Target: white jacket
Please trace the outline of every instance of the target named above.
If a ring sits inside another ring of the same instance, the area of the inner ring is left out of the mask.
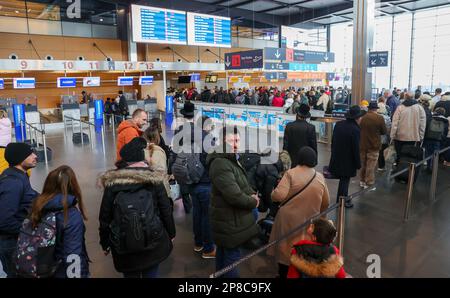
[[[5,147],[11,142],[11,133],[12,129],[11,126],[11,122],[9,118],[4,118],[0,119],[0,146]]]
[[[423,140],[425,135],[426,125],[426,114],[424,108],[419,104],[411,104],[414,100],[406,100],[403,104],[399,105],[394,114],[392,122],[391,135],[391,140],[406,141],[413,141],[418,142]]]
[[[319,106],[321,104],[323,104],[323,110],[326,111],[327,109],[328,103],[330,99],[330,97],[325,93],[323,94],[322,94],[318,101],[316,105]]]

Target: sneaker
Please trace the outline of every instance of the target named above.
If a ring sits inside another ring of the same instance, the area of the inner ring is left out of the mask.
[[[216,251],[214,248],[214,250],[208,253],[202,253],[202,258],[205,259],[212,259],[216,257]]]
[[[203,246],[194,246],[194,251],[197,252],[201,252],[203,250]]]
[[[378,168],[379,173],[380,172],[384,172],[385,170],[385,168]]]
[[[354,207],[354,206],[352,202],[350,201],[346,202],[345,203],[345,208],[349,208],[347,209],[352,208]]]
[[[359,184],[361,188],[366,188],[366,183],[361,181],[360,184]]]

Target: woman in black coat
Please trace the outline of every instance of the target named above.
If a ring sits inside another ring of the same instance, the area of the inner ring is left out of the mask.
[[[356,176],[357,170],[361,168],[360,153],[360,129],[359,124],[362,116],[364,116],[365,112],[361,110],[359,106],[352,106],[346,114],[346,120],[336,123],[333,133],[332,144],[331,157],[329,166],[329,170],[335,177],[339,179],[339,186],[337,196],[337,202],[341,196],[347,197],[350,181],[351,178]],[[347,208],[353,207],[351,200],[347,200],[345,204]]]
[[[104,189],[99,218],[100,224],[100,243],[106,256],[111,250],[116,270],[123,273],[124,277],[135,278],[148,278],[157,277],[159,264],[169,256],[173,248],[172,241],[175,236],[175,225],[173,217],[173,207],[172,200],[168,198],[163,182],[163,177],[159,174],[150,170],[145,161],[144,149],[148,146],[143,138],[136,138],[124,146],[120,152],[122,159],[117,165],[118,169],[109,171],[100,177],[100,182]]]

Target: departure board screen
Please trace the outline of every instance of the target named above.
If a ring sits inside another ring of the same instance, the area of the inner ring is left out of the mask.
[[[188,45],[201,46],[226,47],[231,48],[231,18],[217,16],[193,13],[187,13],[188,33]]]
[[[153,43],[161,43],[185,45],[187,41],[186,12],[174,10],[170,10],[146,6],[133,5],[131,6],[132,16],[132,20],[133,42]]]

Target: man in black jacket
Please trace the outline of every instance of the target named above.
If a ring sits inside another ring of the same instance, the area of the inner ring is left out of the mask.
[[[330,163],[329,166],[329,170],[335,177],[339,178],[339,186],[337,196],[337,201],[342,196],[347,197],[351,178],[356,176],[357,172],[361,167],[360,150],[360,129],[361,117],[365,115],[365,111],[362,111],[359,106],[356,105],[351,107],[345,116],[347,119],[336,123],[333,133]],[[348,208],[354,207],[350,199],[344,204]]]
[[[298,163],[298,153],[301,148],[305,146],[312,147],[317,154],[317,140],[316,135],[315,126],[305,120],[311,117],[310,111],[310,107],[305,104],[301,104],[297,111],[297,121],[287,124],[284,135],[284,139],[283,150],[288,151],[292,161],[292,168],[296,167]]]
[[[0,177],[0,262],[5,273],[10,277],[16,276],[13,269],[13,255],[17,245],[18,235],[23,221],[28,215],[33,199],[39,195],[31,186],[27,170],[35,167],[37,163],[37,157],[34,153],[29,145],[24,143],[9,143],[5,150],[5,159],[9,164],[10,167],[4,171]]]
[[[120,91],[118,92],[120,100],[119,101],[119,108],[120,114],[122,117],[121,121],[122,120],[126,120],[126,116],[130,115],[129,114],[129,109],[128,104],[124,95],[123,96],[123,91]]]
[[[207,88],[209,87],[205,86],[204,90],[201,94],[201,101],[204,102],[209,102],[211,97],[211,91]]]

